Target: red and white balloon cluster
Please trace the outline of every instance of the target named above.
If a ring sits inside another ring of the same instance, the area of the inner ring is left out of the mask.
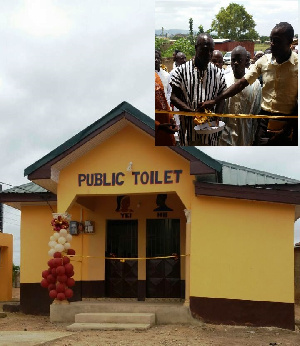
[[[55,252],[67,252],[71,247],[72,235],[68,233],[69,223],[67,219],[66,220],[67,215],[66,217],[60,215],[58,216],[53,218],[52,222],[51,220],[51,224],[53,227],[54,233],[50,238],[50,240],[48,244],[50,248],[48,252],[49,256],[53,256]]]
[[[74,270],[73,266],[70,262],[68,255],[75,255],[75,250],[71,248],[72,235],[68,231],[69,224],[68,220],[70,216],[66,214],[60,215],[55,214],[51,224],[53,227],[54,233],[50,238],[48,245],[51,247],[47,254],[53,258],[48,261],[48,269],[43,271],[41,285],[43,287],[48,288],[50,298],[62,301],[71,298],[73,295],[73,291],[70,287],[75,286],[75,281],[72,277],[74,274]]]
[[[70,287],[75,286],[75,281],[72,277],[74,274],[74,270],[73,266],[70,262],[70,258],[68,256],[64,256],[59,252],[55,252],[53,258],[48,261],[49,268],[41,273],[43,278],[40,285],[43,287],[48,288],[50,298],[54,299],[63,300],[71,298],[73,295],[73,291]]]

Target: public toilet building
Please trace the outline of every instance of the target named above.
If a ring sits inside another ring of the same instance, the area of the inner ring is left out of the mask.
[[[51,226],[52,212],[69,213],[71,217],[72,248],[77,252],[72,261],[75,273],[74,300],[89,298],[132,298],[141,302],[157,298],[164,299],[177,298],[189,306],[192,316],[208,322],[280,327],[294,330],[294,222],[299,217],[300,193],[300,182],[295,180],[215,160],[194,147],[154,147],[154,120],[124,101],[109,113],[25,169],[25,174],[31,182],[2,192],[0,201],[21,210],[21,310],[26,313],[40,314],[49,312],[50,300],[47,289],[40,287],[41,272],[47,268],[49,237],[54,233]]]

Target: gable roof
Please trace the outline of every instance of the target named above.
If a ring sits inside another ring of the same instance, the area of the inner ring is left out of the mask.
[[[44,179],[49,179],[51,176],[51,166],[85,145],[87,146],[100,134],[104,137],[105,131],[110,129],[118,123],[121,123],[123,119],[132,123],[153,137],[155,137],[155,124],[154,120],[137,109],[128,103],[124,101],[104,116],[86,128],[81,131],[40,159],[25,169],[23,174],[31,180]],[[221,172],[222,166],[219,162],[194,147],[175,147],[177,146],[169,148],[186,159],[192,162],[196,162],[193,174],[200,173],[208,173]],[[99,140],[96,144],[93,145],[99,144]]]
[[[27,167],[24,171],[24,176],[29,175],[42,166],[53,159],[61,154],[92,134],[97,130],[105,125],[112,120],[117,116],[124,112],[126,112],[131,115],[154,131],[154,121],[143,113],[128,103],[124,101],[108,113],[89,126],[78,133],[43,157],[31,165]]]
[[[117,132],[128,122],[133,124],[151,136],[155,138],[155,125],[154,120],[137,109],[130,104],[124,101],[104,116],[75,135],[43,157],[25,169],[24,175],[49,190],[55,193],[55,173],[52,168],[55,167],[54,171],[62,169],[63,165],[70,163],[70,160],[74,160],[85,152],[102,141],[94,139],[103,136],[102,140],[107,139],[105,132],[111,132],[115,126]],[[209,180],[231,185],[250,185],[273,184],[296,184],[300,182],[297,180],[245,167],[214,159],[200,150],[194,147],[183,147],[175,146],[169,148],[189,161],[190,161],[190,174],[197,175],[202,175],[202,182],[209,176]],[[46,180],[51,181],[51,183],[46,183]]]

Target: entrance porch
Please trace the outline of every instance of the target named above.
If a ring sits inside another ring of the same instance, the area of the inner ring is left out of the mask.
[[[154,313],[156,317],[156,324],[183,324],[200,323],[191,316],[189,307],[180,299],[174,299],[170,300],[160,299],[161,300],[154,299],[147,300],[143,302],[137,301],[133,299],[117,299],[105,298],[100,300],[95,300],[71,302],[70,304],[51,304],[50,309],[50,322],[66,322],[75,323],[75,314],[86,313],[115,313],[113,312],[122,313]]]

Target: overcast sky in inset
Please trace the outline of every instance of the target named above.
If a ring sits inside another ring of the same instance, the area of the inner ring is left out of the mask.
[[[199,25],[203,25],[205,31],[209,29],[213,20],[223,6],[225,8],[231,3],[235,3],[244,6],[246,10],[253,18],[256,24],[255,28],[259,35],[269,36],[272,29],[278,22],[288,22],[294,27],[295,33],[298,33],[299,24],[298,15],[298,0],[288,0],[284,1],[276,0],[264,0],[266,1],[256,0],[250,1],[240,0],[232,1],[228,0],[210,1],[188,0],[156,0],[155,5],[155,29],[181,29],[189,30],[189,19],[193,17],[193,28],[197,33]]]

